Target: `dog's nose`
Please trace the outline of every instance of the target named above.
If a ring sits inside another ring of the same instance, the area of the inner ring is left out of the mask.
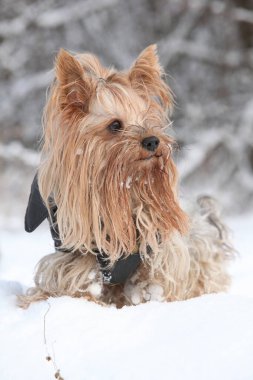
[[[144,148],[149,151],[155,151],[157,148],[160,142],[160,140],[155,136],[151,136],[143,139],[141,143],[143,147]]]

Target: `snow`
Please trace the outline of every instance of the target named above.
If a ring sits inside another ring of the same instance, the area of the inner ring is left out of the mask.
[[[71,21],[82,18],[93,13],[93,12],[100,11],[103,9],[109,8],[116,5],[116,0],[105,0],[101,3],[99,3],[89,0],[84,3],[84,1],[78,2],[71,7],[68,5],[59,9],[52,11],[52,8],[43,14],[39,16],[37,21],[39,26],[45,28],[55,28]]]
[[[126,188],[129,189],[131,188],[132,178],[133,177],[128,177],[126,181]]]
[[[113,307],[103,307],[85,300],[63,297],[34,304],[27,310],[18,309],[15,304],[15,294],[19,293],[31,284],[35,265],[41,256],[54,250],[46,224],[30,235],[18,229],[0,230],[0,249],[1,253],[0,266],[0,340],[1,344],[0,367],[0,380],[33,379],[42,380],[53,379],[58,367],[64,380],[99,380],[130,379],[215,380],[253,380],[253,364],[252,360],[253,348],[253,279],[252,272],[253,256],[251,256],[253,216],[236,217],[228,222],[234,233],[235,244],[239,254],[237,259],[231,268],[233,283],[229,294],[208,295],[182,302],[164,303],[151,301],[143,305],[128,307],[118,310]],[[46,347],[44,343],[44,319],[46,324]],[[52,357],[53,361],[45,360],[48,355]],[[159,289],[154,289],[154,293],[159,293]]]
[[[3,158],[7,160],[19,160],[21,161],[28,166],[32,166],[33,168],[36,164],[38,167],[39,161],[39,154],[34,151],[31,149],[24,148],[24,146],[18,141],[13,141],[7,145],[3,145],[0,141],[0,158]]]

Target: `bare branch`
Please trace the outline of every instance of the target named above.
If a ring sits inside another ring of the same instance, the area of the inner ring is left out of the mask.
[[[253,11],[251,11],[244,9],[240,8],[236,8],[233,12],[233,15],[235,20],[241,22],[253,23]]]

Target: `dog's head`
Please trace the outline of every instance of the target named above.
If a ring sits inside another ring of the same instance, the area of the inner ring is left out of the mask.
[[[165,132],[169,122],[168,114],[173,102],[170,90],[163,79],[163,72],[156,53],[156,48],[153,44],[143,51],[128,71],[117,71],[112,68],[105,68],[94,55],[88,54],[71,55],[62,49],[57,56],[55,67],[56,77],[52,86],[45,112],[44,123],[44,141],[41,166],[39,172],[39,186],[44,201],[50,207],[47,200],[52,197],[58,208],[57,219],[61,239],[65,248],[91,250],[94,246],[105,251],[112,259],[116,259],[123,253],[132,253],[137,245],[144,255],[148,245],[154,250],[158,250],[158,243],[168,238],[170,233],[176,230],[182,233],[186,230],[187,218],[178,204],[176,192],[176,169],[171,157],[173,141]]]

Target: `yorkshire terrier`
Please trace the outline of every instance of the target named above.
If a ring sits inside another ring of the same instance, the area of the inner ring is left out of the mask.
[[[55,73],[44,115],[44,133],[41,163],[33,184],[26,215],[26,231],[33,231],[47,216],[57,251],[42,258],[38,265],[35,277],[35,287],[29,289],[19,300],[21,306],[26,307],[32,302],[65,295],[85,298],[104,305],[114,304],[118,307],[142,303],[151,300],[169,301],[186,299],[204,294],[225,291],[231,282],[226,265],[234,253],[228,238],[227,229],[220,219],[219,211],[215,201],[209,197],[201,197],[187,215],[180,205],[177,192],[177,172],[172,156],[174,144],[173,138],[168,135],[169,117],[173,102],[172,94],[164,79],[164,72],[159,62],[155,45],[151,45],[142,52],[129,70],[121,71],[104,67],[96,56],[88,53],[73,55],[62,49],[56,58]]]

